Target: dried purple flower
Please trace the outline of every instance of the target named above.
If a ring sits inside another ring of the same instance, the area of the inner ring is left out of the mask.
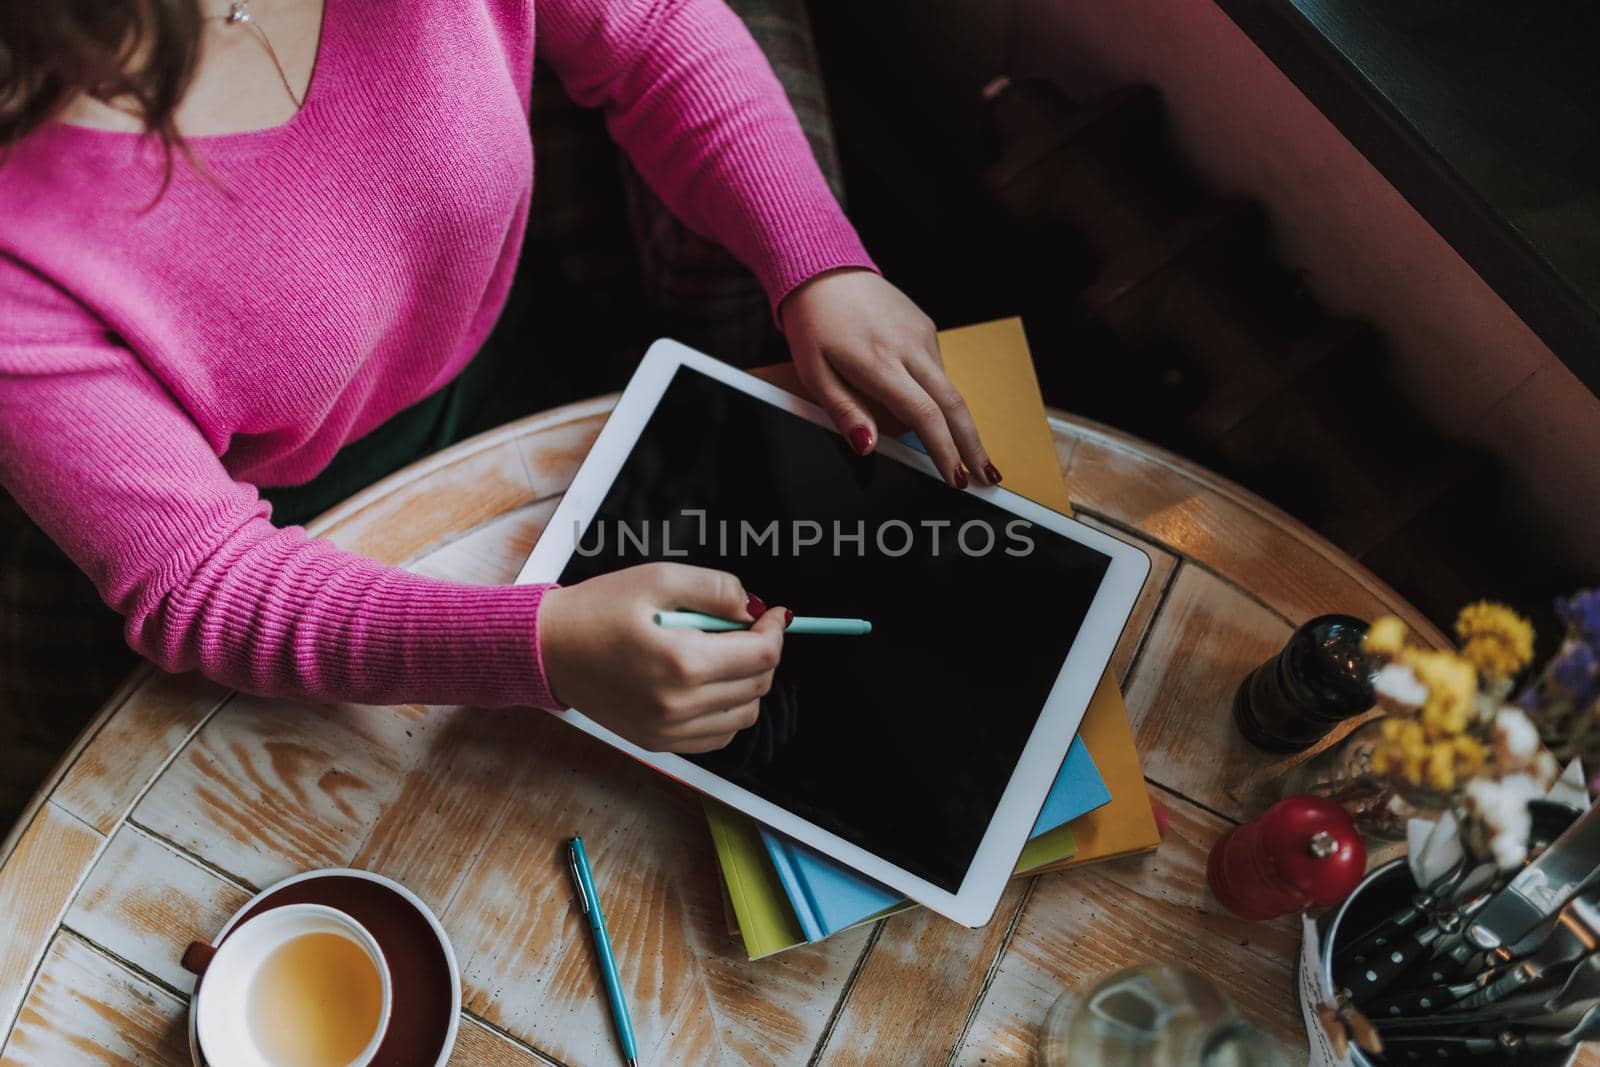
[[[1570,597],[1557,599],[1555,607],[1558,615],[1568,626],[1582,634],[1585,640],[1592,644],[1600,641],[1600,589],[1591,589],[1578,592]]]
[[[1577,705],[1586,705],[1600,695],[1600,656],[1592,646],[1574,641],[1567,643],[1549,665],[1549,677],[1557,685],[1571,695]]]

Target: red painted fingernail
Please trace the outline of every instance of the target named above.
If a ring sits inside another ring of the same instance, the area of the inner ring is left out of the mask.
[[[964,464],[958,463],[954,469],[953,476],[953,481],[956,488],[961,489],[966,489],[969,484],[969,476]]]
[[[785,622],[786,627],[794,621],[794,613],[790,609],[785,609],[785,613],[786,617]]]
[[[873,442],[872,431],[867,427],[863,425],[855,427],[848,432],[848,439],[852,448],[859,455],[865,456],[870,451]]]
[[[746,610],[748,614],[754,618],[758,618],[768,610],[763,600],[755,594],[749,594],[747,599]]]
[[[991,484],[998,484],[1002,481],[1002,477],[991,461],[985,464],[985,476]]]

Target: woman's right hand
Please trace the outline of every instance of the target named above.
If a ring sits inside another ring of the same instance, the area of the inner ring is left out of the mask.
[[[770,690],[781,652],[787,613],[781,608],[768,609],[731,574],[682,564],[652,563],[617,571],[546,592],[539,609],[539,640],[548,681],[560,700],[636,744],[651,751],[706,752],[722,748],[758,718],[760,698]],[[717,633],[662,628],[653,621],[655,611],[690,610],[743,622],[756,621],[751,630]]]

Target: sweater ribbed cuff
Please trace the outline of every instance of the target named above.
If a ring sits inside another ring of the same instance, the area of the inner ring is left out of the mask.
[[[374,605],[368,605],[364,621],[368,626],[398,629],[391,641],[368,641],[365,648],[385,647],[405,651],[406,663],[392,665],[397,672],[409,677],[410,685],[431,694],[427,702],[459,703],[485,707],[530,706],[551,710],[559,708],[545,675],[538,630],[539,606],[548,585],[476,586],[419,579],[394,606],[402,609],[386,619],[374,618]]]
[[[539,606],[545,593],[560,588],[558,584],[552,583],[547,585],[534,587],[539,589],[539,598],[536,602],[533,623],[532,643],[536,678],[529,702],[532,706],[547,710],[563,710],[568,706],[558,698],[551,687],[543,656]]]
[[[758,275],[769,297],[775,320],[783,300],[806,281],[831,270],[846,268],[859,268],[881,273],[865,249],[856,232],[841,210],[834,206],[832,210],[820,211],[798,220],[796,225],[764,234],[762,258],[758,261]]]

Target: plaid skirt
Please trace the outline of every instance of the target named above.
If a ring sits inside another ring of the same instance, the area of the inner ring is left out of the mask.
[[[539,178],[528,239],[508,306],[480,354],[454,383],[340,451],[326,470],[303,486],[262,488],[278,525],[301,524],[380,478],[451,443],[536,410],[620,387],[649,339],[667,334],[744,367],[779,360],[786,354],[759,283],[724,250],[682,226],[608,140],[600,117],[573,105],[547,70],[536,71],[532,121]],[[0,490],[0,837],[92,715],[139,660],[123,640],[121,619],[103,604],[93,586],[6,493]],[[730,0],[778,74],[834,193],[843,194],[817,57],[803,0]]]

